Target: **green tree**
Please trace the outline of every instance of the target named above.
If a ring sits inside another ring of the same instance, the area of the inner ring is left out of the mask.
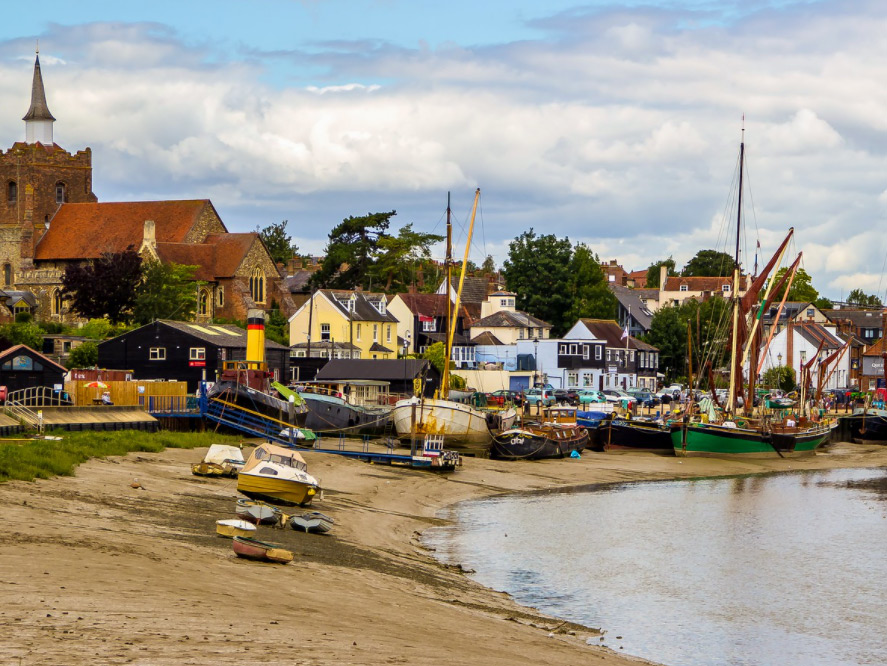
[[[802,268],[798,268],[790,289],[788,295],[787,301],[798,302],[807,302],[812,303],[816,301],[819,296],[819,292],[812,286],[812,280],[808,273]],[[786,268],[780,268],[773,277],[773,281],[779,282],[788,269]],[[779,302],[784,294],[785,286],[781,289],[777,290],[774,298],[774,302]]]
[[[443,373],[445,365],[445,348],[443,342],[436,342],[426,348],[425,352],[421,356],[421,358],[429,360],[434,368],[438,370],[438,372]]]
[[[182,321],[191,321],[197,309],[197,300],[201,282],[194,282],[194,275],[199,266],[146,261],[142,269],[142,279],[136,290],[136,295],[133,311],[133,317],[136,322],[143,325],[158,319],[170,319]]]
[[[115,323],[128,321],[135,301],[136,288],[141,278],[141,259],[131,245],[127,250],[117,253],[105,253],[100,258],[85,264],[74,264],[67,266],[62,281],[63,295],[71,299],[72,309],[82,316],[90,319],[106,317]]]
[[[103,318],[99,319],[90,319],[79,331],[79,335],[98,340],[103,340],[113,336],[114,327],[109,320]]]
[[[573,322],[568,320],[572,304],[572,281],[570,271],[573,250],[568,238],[560,239],[552,234],[537,236],[532,228],[513,240],[509,245],[509,255],[503,266],[503,272],[508,288],[517,294],[516,307],[553,325],[553,335],[558,336],[563,334]]]
[[[12,345],[25,345],[38,352],[42,351],[43,337],[44,332],[42,328],[31,321],[15,321],[17,322],[6,324],[0,327],[0,337],[6,338]]]
[[[816,299],[812,302],[816,307],[821,310],[826,309],[832,309],[834,305],[830,299],[821,296]]]
[[[271,304],[271,309],[266,320],[265,333],[267,338],[285,346],[289,346],[289,341],[288,320],[281,312],[277,303],[273,300]]]
[[[287,220],[283,220],[282,222],[269,225],[260,229],[257,225],[256,230],[269,252],[275,263],[281,263],[285,264],[298,254],[298,247],[293,243],[292,238],[286,233]]]
[[[774,366],[765,371],[762,378],[762,382],[764,387],[778,388],[784,391],[792,391],[797,387],[795,371],[793,368],[786,366]]]
[[[96,366],[98,363],[98,347],[96,342],[85,342],[80,345],[72,349],[68,359],[65,364],[68,369],[79,368],[87,368]]]
[[[677,276],[678,274],[675,268],[675,262],[671,255],[668,259],[655,262],[648,267],[645,286],[647,288],[661,288],[660,282],[661,272],[661,268],[663,265],[667,267],[667,276]]]
[[[570,282],[570,289],[572,300],[571,306],[564,319],[564,326],[568,327],[581,318],[615,319],[618,312],[618,301],[608,286],[607,279],[600,265],[598,256],[585,245],[580,243],[574,248],[569,268]]]
[[[882,307],[882,300],[876,295],[867,295],[859,288],[853,290],[848,294],[847,303],[861,307]]]
[[[392,290],[403,291],[414,281],[417,269],[421,262],[431,260],[431,246],[444,240],[443,236],[414,231],[410,223],[400,229],[397,236],[384,235],[378,239],[378,256],[371,270],[375,283],[384,285],[383,291],[390,293]]]
[[[681,274],[683,277],[718,277],[729,276],[733,274],[735,262],[733,257],[723,252],[714,250],[700,250],[685,266]]]
[[[371,269],[379,253],[379,241],[388,236],[387,232],[391,217],[397,214],[395,210],[385,213],[368,214],[362,217],[349,217],[330,231],[326,248],[326,255],[320,269],[311,277],[311,286],[323,288],[350,289],[358,286],[369,290],[372,277]]]
[[[481,270],[484,275],[493,275],[497,272],[495,262],[492,255],[487,255],[482,263]]]

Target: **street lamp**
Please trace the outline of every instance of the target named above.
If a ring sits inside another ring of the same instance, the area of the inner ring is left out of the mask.
[[[534,345],[534,364],[533,385],[535,388],[537,381],[538,357],[538,344],[539,342],[538,337],[534,337],[533,341]]]
[[[783,358],[781,353],[777,354],[778,366],[782,367],[782,358]]]

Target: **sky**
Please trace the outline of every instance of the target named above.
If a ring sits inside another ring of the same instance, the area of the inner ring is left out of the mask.
[[[630,2],[504,0],[432,2],[424,0],[156,0],[150,3],[42,0],[25,11],[8,12],[0,26],[0,150],[22,140],[37,43],[56,143],[72,152],[88,146],[93,150],[93,188],[100,201],[210,198],[230,231],[251,231],[284,220],[301,253],[322,253],[330,230],[347,216],[395,210],[392,231],[410,222],[417,231],[443,233],[447,193],[451,193],[458,256],[476,187],[482,190],[470,256],[479,264],[488,253],[501,267],[510,241],[528,229],[585,243],[604,261],[615,259],[629,271],[672,256],[680,268],[700,249],[725,249],[743,124],[747,167],[743,261],[750,268],[757,241],[767,256],[794,226],[793,254],[803,250],[803,266],[822,295],[839,300],[856,287],[887,300],[887,6],[882,0],[685,0]]]

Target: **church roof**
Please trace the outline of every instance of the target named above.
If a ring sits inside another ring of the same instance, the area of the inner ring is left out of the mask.
[[[124,252],[129,246],[138,251],[144,236],[144,222],[152,219],[155,223],[156,243],[183,243],[189,233],[199,221],[207,206],[212,206],[210,200],[90,203],[63,203],[51,221],[49,228],[36,247],[35,260],[72,260],[97,258],[107,252]]]
[[[56,120],[49,111],[45,96],[45,93],[41,70],[38,56],[35,61],[32,85],[31,102],[29,110],[23,118],[24,121],[32,121],[47,120],[54,121]]]

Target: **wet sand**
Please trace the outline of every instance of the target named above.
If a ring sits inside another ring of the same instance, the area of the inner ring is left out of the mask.
[[[337,520],[333,533],[324,536],[260,527],[256,537],[281,544],[295,552],[295,562],[287,566],[240,561],[233,554],[230,541],[214,535],[215,520],[233,517],[236,481],[198,478],[190,474],[190,463],[200,459],[205,450],[173,450],[86,462],[70,477],[27,483],[0,484],[5,527],[0,549],[0,663],[25,666],[40,664],[399,664],[635,664],[643,662],[601,647],[593,629],[567,624],[517,605],[507,595],[475,585],[459,568],[442,566],[421,546],[417,535],[428,526],[438,524],[437,510],[454,502],[498,493],[600,483],[816,469],[887,466],[887,447],[839,444],[813,458],[746,461],[677,458],[644,453],[585,453],[580,460],[513,462],[467,459],[463,468],[447,475],[373,465],[306,451],[310,471],[321,479],[325,494],[312,506]]]

